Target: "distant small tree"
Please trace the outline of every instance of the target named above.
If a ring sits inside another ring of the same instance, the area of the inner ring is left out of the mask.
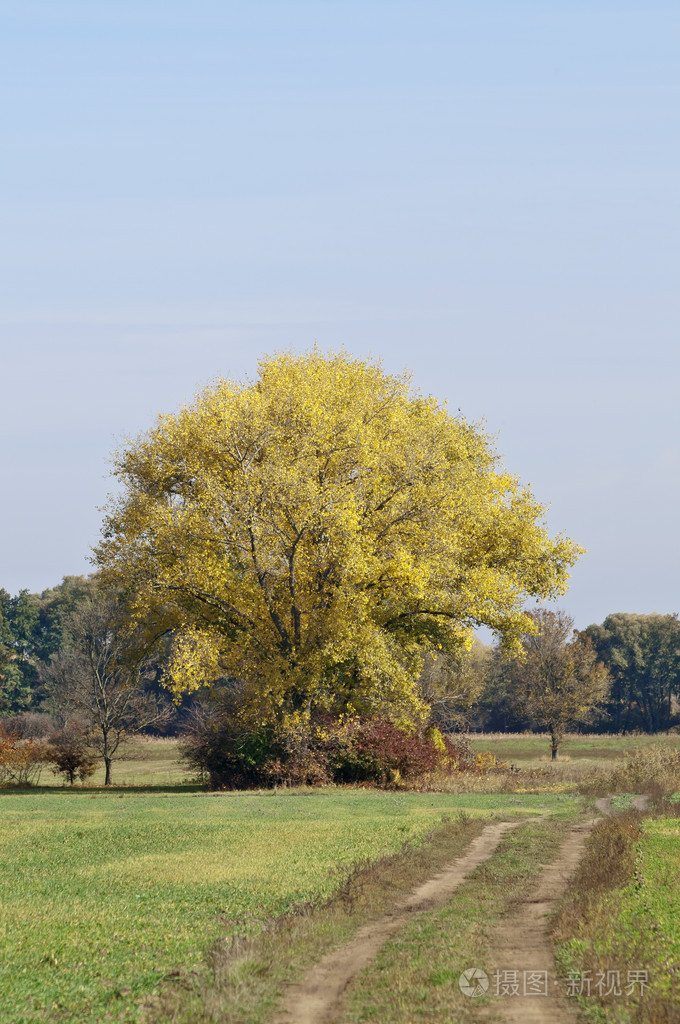
[[[96,771],[96,759],[93,755],[88,742],[88,736],[73,726],[64,729],[51,739],[48,755],[53,772],[65,775],[71,786],[78,780],[83,783]]]
[[[166,723],[171,713],[170,703],[146,691],[143,677],[149,660],[149,648],[131,626],[117,595],[97,590],[80,604],[65,622],[65,647],[50,658],[42,673],[51,706],[59,715],[66,728],[77,719],[86,723],[89,750],[105,762],[105,785],[111,785],[112,764],[121,751],[121,746],[128,736],[151,726]]]
[[[547,729],[550,733],[552,759],[557,759],[559,746],[567,727],[587,720],[595,707],[607,694],[609,682],[608,670],[599,662],[593,645],[586,635],[575,630],[573,619],[564,612],[540,609],[529,614],[538,632],[527,634],[524,639],[524,657],[504,660],[501,651],[496,651],[496,672],[500,676],[510,703],[519,715],[523,715],[536,726]]]

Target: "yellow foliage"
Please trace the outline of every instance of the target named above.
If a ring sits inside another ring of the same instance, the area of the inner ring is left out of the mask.
[[[427,739],[434,748],[442,753],[446,753],[446,747],[443,735],[439,729],[435,726],[431,726],[426,733]]]
[[[507,771],[509,767],[508,762],[499,760],[496,755],[488,751],[475,753],[473,770],[480,774],[487,774],[493,772]]]
[[[453,651],[469,646],[472,627],[486,623],[515,651],[528,624],[522,608],[528,595],[547,599],[565,591],[568,571],[581,550],[567,538],[550,539],[542,522],[544,509],[501,465],[481,427],[451,416],[443,405],[412,390],[409,375],[389,376],[378,362],[315,350],[305,355],[281,354],[262,359],[257,380],[240,384],[218,379],[176,414],[161,416],[153,429],[127,444],[115,459],[122,496],[110,506],[96,558],[105,579],[127,588],[138,619],[174,633],[168,681],[178,695],[222,674],[244,680],[249,691],[246,713],[252,724],[279,723],[292,714],[307,720],[314,706],[337,712],[389,714],[394,720],[418,721],[427,713],[415,684],[426,652]]]

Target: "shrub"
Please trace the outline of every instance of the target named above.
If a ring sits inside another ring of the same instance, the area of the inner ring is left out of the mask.
[[[496,755],[488,751],[474,754],[471,763],[467,766],[469,770],[477,774],[482,775],[493,773],[505,773],[511,770],[508,762],[500,760]]]
[[[239,724],[239,713],[242,702],[240,685],[231,681],[219,689],[212,700],[197,703],[192,709],[180,743],[181,757],[186,764],[214,789],[236,789],[271,784],[263,776],[263,766],[276,755],[270,736],[263,730],[253,733],[246,732]]]
[[[15,732],[9,731],[4,725],[0,725],[0,785],[30,786],[37,784],[42,770],[49,757],[46,745],[41,742],[33,740],[24,740]]]
[[[194,721],[185,732],[180,747],[182,760],[214,789],[238,789],[261,785],[261,770],[270,757],[271,751],[266,737],[262,735],[243,736],[235,732],[228,722],[208,719],[199,722]]]
[[[386,719],[352,719],[342,723],[326,718],[314,727],[300,725],[279,736],[271,729],[248,734],[239,725],[237,689],[231,688],[222,692],[215,703],[196,706],[181,747],[184,761],[214,789],[231,789],[278,785],[321,785],[331,783],[367,783],[380,786],[410,784],[434,774],[449,774],[468,771],[478,774],[500,767],[494,758],[474,757],[465,737],[456,737],[455,742],[432,726],[423,734],[405,731]]]
[[[394,784],[419,778],[435,770],[458,771],[469,765],[470,759],[469,749],[463,739],[456,746],[436,728],[424,737],[408,733],[384,719],[366,719],[351,721],[330,734],[323,744],[334,782],[371,782],[379,785]]]
[[[72,729],[65,729],[51,740],[48,750],[48,755],[54,774],[64,774],[72,786],[77,779],[82,783],[93,774],[96,769],[96,760],[89,749],[86,735]]]
[[[680,750],[662,746],[655,746],[644,749],[637,749],[627,756],[621,768],[612,774],[612,791],[620,791],[650,793],[672,793],[680,788]]]
[[[298,753],[294,752],[268,760],[263,765],[260,773],[262,781],[270,785],[322,785],[330,783],[332,779],[327,756],[323,752],[318,750],[309,749]]]

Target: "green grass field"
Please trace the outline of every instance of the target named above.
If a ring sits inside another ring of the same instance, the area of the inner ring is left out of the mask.
[[[550,737],[546,734],[520,733],[494,733],[490,734],[471,734],[472,746],[476,752],[490,751],[501,760],[511,762],[522,768],[552,768],[556,773],[568,774],[611,767],[622,761],[626,753],[631,753],[636,749],[645,749],[661,745],[680,750],[680,734],[648,735],[595,735],[567,734],[560,747],[558,762],[550,762]]]
[[[678,885],[678,866],[680,862],[680,818],[661,817],[644,821],[642,838],[638,847],[637,876],[635,882],[623,891],[621,908],[624,926],[637,915],[644,914],[657,937],[662,958],[669,963],[680,964],[680,889]],[[658,978],[657,983],[664,984],[664,978]]]
[[[3,826],[0,842],[0,1019],[16,1024],[43,1022],[86,1024],[111,1020],[131,1022],[139,1018],[139,1005],[174,968],[192,971],[219,937],[256,930],[262,922],[306,901],[319,901],[335,892],[354,863],[398,851],[407,840],[419,842],[445,817],[463,812],[476,819],[546,811],[555,819],[571,816],[584,800],[541,776],[539,793],[454,792],[426,794],[350,789],[208,794],[189,781],[174,740],[138,740],[130,745],[127,758],[114,765],[114,787],[105,791],[96,775],[89,786],[70,789],[45,771],[39,788],[25,792],[0,791]],[[608,768],[621,760],[625,751],[652,743],[680,744],[679,737],[569,737],[564,748],[565,760],[549,765],[547,737],[526,735],[475,736],[474,746],[524,767],[549,767],[558,782],[594,765]],[[677,859],[677,834],[657,836],[660,848]]]
[[[391,793],[358,790],[214,795],[53,790],[0,796],[4,826],[0,838],[0,1007],[13,1007],[12,1024],[41,1021],[88,1022],[137,1020],[136,1001],[156,989],[160,979],[176,966],[190,969],[221,934],[257,929],[257,923],[298,903],[331,895],[352,863],[398,850],[406,840],[419,841],[445,816],[461,811],[483,817],[541,812],[566,813],[572,799],[553,795],[513,796]]]
[[[189,770],[179,759],[179,742],[173,738],[137,737],[128,742],[123,751],[123,758],[114,762],[112,773],[113,784],[120,786],[175,786],[187,782],[191,778]],[[56,777],[48,770],[41,775],[41,785],[61,785],[61,777]],[[103,786],[105,774],[102,764],[88,781],[89,785]]]

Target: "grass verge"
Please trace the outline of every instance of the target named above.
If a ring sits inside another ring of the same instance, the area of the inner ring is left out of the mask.
[[[599,823],[592,832],[585,855],[574,882],[572,895],[565,901],[555,920],[553,937],[557,943],[558,964],[566,977],[571,973],[577,980],[578,999],[585,1019],[598,1024],[679,1024],[680,1015],[680,894],[677,885],[677,865],[680,854],[679,807],[671,802],[661,800],[651,818],[629,810]]]

